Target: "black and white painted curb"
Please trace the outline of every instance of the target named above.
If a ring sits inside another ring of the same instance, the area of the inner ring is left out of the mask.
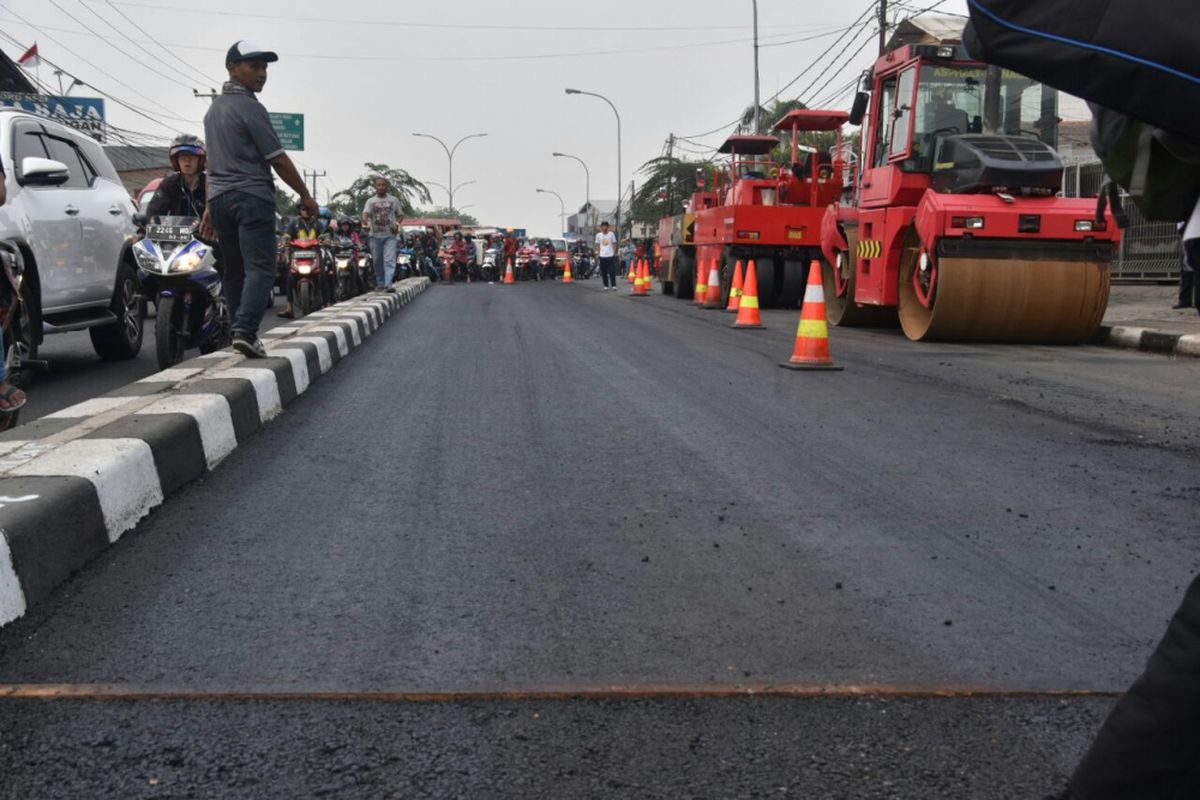
[[[1113,325],[1106,325],[1099,328],[1091,343],[1103,346],[1132,349],[1163,354],[1187,357],[1200,357],[1200,334],[1179,334],[1140,327]]]
[[[228,350],[195,358],[115,391],[62,410],[0,435],[0,627],[14,620],[133,527],[164,499],[213,468],[271,419],[429,285],[425,277],[396,283],[396,294],[371,294],[335,305],[261,335],[270,358],[250,360]]]

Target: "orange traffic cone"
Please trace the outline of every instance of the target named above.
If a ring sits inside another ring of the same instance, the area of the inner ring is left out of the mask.
[[[445,263],[443,273],[443,280],[448,283],[452,283],[452,270],[451,263],[448,259]]]
[[[698,260],[696,268],[696,281],[693,300],[695,305],[702,306],[706,300],[708,287],[707,285],[708,277],[704,270],[703,263]]]
[[[636,283],[637,275],[636,261],[631,258],[630,264],[630,268],[628,273],[626,277],[628,282],[632,284]]]
[[[733,278],[726,312],[735,313],[739,310],[740,302],[743,290],[744,276],[742,263],[740,259],[736,261],[734,274]]]
[[[573,283],[574,281],[571,262],[569,253],[565,262],[564,274],[563,275],[562,282],[566,284]]]
[[[828,338],[822,269],[819,261],[813,261],[810,268],[793,354],[789,361],[779,365],[792,370],[842,370],[842,366],[834,364],[831,359]]]
[[[649,262],[644,259],[640,262],[639,269],[640,287],[637,292],[639,296],[649,296],[651,292],[652,279],[650,275]]]
[[[719,265],[718,260],[714,258],[712,262],[708,279],[703,307],[707,309],[721,309],[721,283]]]
[[[513,269],[513,261],[511,258],[506,261],[506,269],[503,283],[506,285],[511,285],[515,284],[515,277]]]
[[[754,260],[750,260],[747,265],[744,280],[743,294],[740,299],[738,314],[732,327],[736,329],[760,329],[765,327],[761,320],[757,291],[756,264]]]

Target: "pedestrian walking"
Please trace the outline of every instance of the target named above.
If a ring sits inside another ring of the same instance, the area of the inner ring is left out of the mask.
[[[204,124],[207,142],[208,198],[201,229],[219,238],[224,265],[224,295],[234,317],[232,324],[233,349],[250,358],[262,358],[268,355],[257,335],[275,282],[276,237],[276,200],[272,169],[300,198],[300,202],[315,219],[320,209],[276,136],[267,111],[255,97],[266,84],[268,64],[278,61],[278,55],[242,39],[227,50],[226,63],[229,78],[205,115]]]
[[[616,291],[617,287],[616,271],[617,267],[616,236],[610,231],[608,222],[602,222],[600,230],[595,236],[595,241],[604,289]]]
[[[369,230],[369,243],[374,264],[376,279],[376,291],[395,292],[392,284],[397,256],[397,235],[403,216],[402,206],[399,199],[389,193],[389,182],[381,176],[373,180],[376,195],[367,200],[362,213],[364,226]]]

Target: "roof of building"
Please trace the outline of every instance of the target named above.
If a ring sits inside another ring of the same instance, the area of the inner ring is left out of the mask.
[[[888,50],[906,45],[921,44],[949,44],[961,42],[963,32],[967,18],[961,15],[928,13],[909,18],[898,23],[887,45]]]
[[[36,89],[17,64],[10,59],[4,52],[0,49],[0,91],[31,94],[38,93]]]
[[[114,146],[104,146],[104,151],[118,172],[157,169],[171,169],[172,165],[170,161],[167,148],[163,146]]]

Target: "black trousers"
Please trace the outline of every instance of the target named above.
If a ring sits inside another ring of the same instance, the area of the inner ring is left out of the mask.
[[[1140,677],[1115,706],[1071,780],[1070,800],[1187,800],[1200,797],[1200,576],[1188,587],[1182,603]]]
[[[602,280],[605,287],[617,287],[617,277],[616,273],[617,267],[617,258],[614,256],[606,257],[600,256],[599,262]]]
[[[1183,241],[1184,259],[1184,264],[1180,274],[1178,304],[1189,307],[1194,306],[1200,309],[1200,292],[1196,292],[1196,270],[1200,263],[1200,239],[1192,239]]]

